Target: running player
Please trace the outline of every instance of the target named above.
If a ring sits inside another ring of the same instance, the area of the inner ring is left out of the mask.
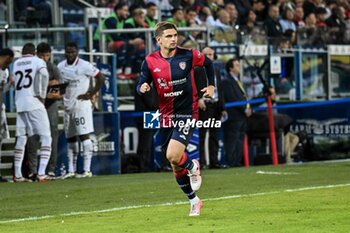
[[[198,96],[193,75],[193,70],[194,66],[204,66],[206,70],[209,86],[202,89],[204,96],[212,97],[214,92],[214,68],[211,60],[207,58],[197,50],[191,50],[177,47],[178,32],[175,25],[167,22],[159,22],[155,28],[155,34],[157,42],[161,49],[147,56],[141,68],[141,77],[136,90],[142,95],[146,92],[150,91],[150,83],[153,82],[157,90],[159,102],[162,139],[162,148],[172,167],[176,180],[180,187],[189,199],[191,205],[190,216],[199,216],[202,205],[202,202],[195,193],[200,187],[201,181],[199,162],[196,160],[190,160],[186,154],[185,149],[191,137],[194,128],[188,125],[182,126],[178,124],[175,127],[175,122],[187,122],[187,120],[198,119]]]
[[[14,153],[14,164],[15,172],[14,181],[17,182],[29,181],[23,177],[21,171],[24,154],[24,151],[27,140],[27,136],[39,135],[41,143],[40,154],[40,161],[37,179],[40,182],[46,182],[46,177],[45,172],[51,152],[51,140],[50,126],[47,113],[44,104],[44,100],[46,96],[49,77],[46,64],[43,60],[35,56],[35,47],[31,42],[24,45],[22,52],[22,57],[16,60],[13,67],[13,73],[15,81],[15,96],[17,113],[16,124],[16,136],[17,138]]]
[[[91,163],[93,151],[93,145],[89,135],[94,131],[93,122],[92,102],[91,101],[93,97],[100,89],[104,81],[104,77],[100,71],[90,63],[78,57],[78,48],[76,43],[68,43],[65,47],[65,55],[66,59],[58,64],[58,68],[60,71],[63,82],[68,84],[64,96],[63,94],[65,111],[64,122],[65,132],[68,143],[68,173],[62,178],[71,178],[75,176],[80,178],[92,176],[91,169]],[[76,167],[77,156],[79,152],[78,136],[83,145],[84,165],[83,167],[84,173],[76,176]],[[90,91],[90,87],[91,77],[94,77],[96,81],[95,87]]]
[[[9,138],[9,133],[7,123],[5,108],[5,106],[3,103],[3,95],[9,88],[10,84],[8,67],[12,62],[14,57],[14,53],[11,49],[5,48],[0,50],[0,164],[1,162],[1,153],[2,143],[3,139],[5,139]],[[8,180],[2,177],[0,172],[0,182],[7,182]]]

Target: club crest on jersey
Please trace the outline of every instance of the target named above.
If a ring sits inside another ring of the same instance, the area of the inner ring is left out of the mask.
[[[163,78],[158,78],[157,81],[159,85],[160,89],[161,88],[167,89],[168,87],[167,81]]]
[[[179,65],[179,66],[183,71],[186,67],[186,62],[180,62]]]

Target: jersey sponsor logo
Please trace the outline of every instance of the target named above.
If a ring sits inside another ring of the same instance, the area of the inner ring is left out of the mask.
[[[183,91],[183,90],[179,91],[166,93],[164,93],[164,97],[176,97],[182,95]]]
[[[162,71],[158,68],[155,68],[153,71],[155,73],[160,72]]]
[[[186,62],[181,62],[180,61],[179,66],[182,70],[185,70],[186,66]]]
[[[187,80],[186,77],[178,80],[173,80],[169,82],[169,85],[172,86],[180,85],[186,83]]]
[[[168,87],[167,81],[163,78],[158,78],[157,81],[160,88],[162,88],[167,89]]]

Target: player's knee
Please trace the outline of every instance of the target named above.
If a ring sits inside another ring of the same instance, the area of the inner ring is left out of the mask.
[[[40,138],[41,142],[41,146],[44,146],[51,147],[52,140],[51,136],[43,135],[41,135]]]
[[[16,140],[16,149],[24,149],[27,141],[27,137],[25,136],[18,136]]]
[[[166,155],[167,158],[170,163],[171,164],[176,166],[178,165],[181,158],[182,157],[177,154],[177,153],[170,151],[168,151]]]

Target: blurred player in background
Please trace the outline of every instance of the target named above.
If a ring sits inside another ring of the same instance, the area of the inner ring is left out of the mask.
[[[189,119],[198,119],[198,97],[193,75],[193,68],[196,66],[205,66],[209,82],[209,86],[202,89],[204,96],[212,97],[214,92],[214,69],[212,61],[198,51],[177,47],[178,39],[177,27],[173,24],[168,22],[159,22],[155,28],[155,34],[157,42],[161,49],[147,56],[141,68],[141,76],[137,88],[138,93],[141,95],[151,90],[150,84],[152,80],[157,90],[159,102],[162,139],[162,149],[165,153],[172,167],[176,180],[183,191],[189,199],[191,205],[190,216],[198,216],[202,207],[202,202],[195,193],[200,187],[202,179],[200,175],[200,166],[198,160],[191,160],[184,151],[191,138],[194,128],[190,127],[173,126],[172,122],[181,121],[185,122]],[[152,117],[156,118],[157,114]]]
[[[3,139],[5,139],[9,138],[9,133],[7,123],[5,108],[5,104],[3,104],[3,94],[8,90],[11,83],[9,78],[9,74],[8,67],[12,62],[14,57],[14,53],[11,49],[5,48],[0,50],[0,165],[1,163],[1,153],[2,143]],[[7,179],[1,177],[1,169],[0,171],[0,182],[7,182]]]
[[[44,104],[46,96],[49,79],[46,63],[41,59],[35,56],[35,47],[32,43],[28,43],[23,46],[22,53],[22,57],[16,60],[13,67],[13,73],[15,81],[15,94],[17,114],[16,123],[16,137],[17,137],[14,154],[14,166],[15,170],[14,181],[19,182],[29,181],[22,176],[22,164],[27,137],[34,135],[39,135],[41,143],[40,154],[40,161],[37,179],[40,182],[45,182],[47,177],[46,178],[45,172],[51,153],[51,141],[50,125],[47,113]]]
[[[65,132],[68,143],[68,173],[62,178],[71,178],[76,176],[77,178],[92,177],[91,168],[91,163],[93,152],[93,145],[89,135],[90,133],[94,132],[93,119],[93,107],[91,101],[102,86],[104,82],[104,77],[100,71],[90,63],[78,57],[78,48],[76,43],[68,43],[65,47],[65,54],[66,60],[64,60],[58,64],[58,68],[61,73],[61,76],[64,83],[68,83],[68,85],[63,96],[65,111],[64,122]],[[77,168],[76,165],[79,149],[78,138],[79,138],[83,146],[84,161],[83,174],[76,175]],[[90,90],[91,77],[95,78],[96,82],[95,86]]]

